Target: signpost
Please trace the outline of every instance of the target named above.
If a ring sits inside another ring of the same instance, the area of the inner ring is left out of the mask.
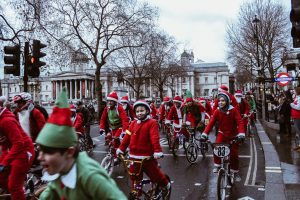
[[[280,86],[284,86],[289,85],[287,84],[291,81],[294,81],[295,79],[295,77],[290,77],[288,73],[282,72],[283,73],[279,73],[275,79],[275,83],[276,81]]]

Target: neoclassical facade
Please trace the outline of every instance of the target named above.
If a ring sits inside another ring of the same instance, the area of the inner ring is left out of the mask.
[[[48,76],[31,79],[28,83],[28,91],[32,94],[35,101],[46,102],[54,101],[63,87],[67,88],[70,101],[86,100],[89,101],[95,99],[95,82],[94,69],[85,65],[76,63],[79,65],[77,66],[70,66],[72,70],[58,73],[53,73]],[[173,96],[176,94],[183,95],[189,89],[195,97],[206,96],[212,96],[217,92],[217,88],[222,84],[229,85],[229,69],[227,65],[221,62],[211,63],[207,63],[202,61],[194,62],[194,56],[192,52],[189,53],[185,51],[181,54],[181,67],[184,68],[186,72],[184,77],[170,77],[171,86],[164,88],[164,95]],[[125,83],[118,82],[115,74],[109,68],[105,67],[101,71],[101,75],[100,80],[102,84],[102,96],[105,98],[107,94],[114,90],[118,92],[119,96],[129,95],[129,99],[136,99],[135,95],[132,89]],[[10,98],[23,91],[23,81],[18,78],[6,77],[1,82],[1,86],[2,94]],[[142,87],[143,92],[143,96],[153,97],[154,98],[159,97],[158,91],[151,82],[151,80],[147,79]]]

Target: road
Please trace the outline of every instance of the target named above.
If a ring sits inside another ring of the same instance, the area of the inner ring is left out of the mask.
[[[161,134],[160,142],[164,153],[164,158],[159,160],[159,162],[163,171],[170,176],[172,183],[172,192],[171,199],[177,200],[178,199],[216,199],[217,176],[212,172],[213,166],[212,151],[210,150],[206,158],[204,160],[200,155],[196,164],[190,165],[185,157],[183,149],[179,150],[177,158],[174,158],[170,151],[168,150],[167,143],[165,136]],[[240,176],[242,177],[242,181],[235,184],[232,194],[232,199],[244,198],[249,197],[253,199],[264,199],[265,191],[264,186],[265,182],[264,161],[264,154],[258,137],[256,136],[253,138],[248,138],[242,146],[240,146]],[[95,159],[100,163],[106,152],[107,148],[104,144],[103,137],[99,136],[98,135],[99,126],[95,125],[91,127],[91,134],[93,139],[97,145],[92,156]],[[129,194],[129,189],[130,183],[127,174],[122,166],[119,166],[114,169],[112,176],[115,180],[120,188],[125,194]],[[210,135],[210,140],[214,141],[213,131]]]

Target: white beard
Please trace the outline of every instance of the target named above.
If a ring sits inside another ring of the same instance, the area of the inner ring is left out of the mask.
[[[28,136],[29,135],[31,138],[30,131],[30,111],[28,110],[24,110],[20,112],[18,112],[19,121],[21,126]]]

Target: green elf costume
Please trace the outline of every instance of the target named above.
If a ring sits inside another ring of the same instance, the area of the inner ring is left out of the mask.
[[[119,189],[114,180],[110,178],[104,169],[94,160],[88,156],[86,152],[80,152],[73,165],[67,174],[60,174],[50,175],[46,172],[43,177],[46,180],[51,181],[40,197],[41,200],[92,200],[96,199],[107,200],[120,200],[127,199],[123,193]],[[77,146],[78,142],[77,136],[71,122],[71,113],[67,99],[66,88],[63,88],[62,92],[56,102],[51,115],[43,129],[41,131],[37,138],[36,143],[43,146],[53,148],[67,148]]]

